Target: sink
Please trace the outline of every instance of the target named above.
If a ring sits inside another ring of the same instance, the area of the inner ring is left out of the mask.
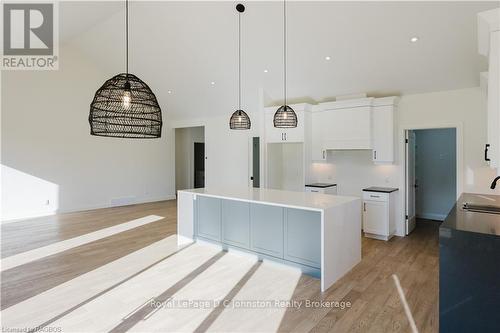
[[[464,203],[463,205],[463,209],[467,211],[474,212],[484,213],[495,214],[500,214],[500,206],[488,205],[482,205],[476,204]]]

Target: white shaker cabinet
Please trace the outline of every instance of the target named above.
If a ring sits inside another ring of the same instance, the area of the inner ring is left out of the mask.
[[[377,188],[373,190],[365,189],[363,192],[363,231],[365,236],[368,237],[383,240],[388,240],[396,233],[396,217],[395,204],[397,189],[389,188]]]
[[[328,186],[321,186],[321,184],[317,185],[313,184],[309,185],[305,185],[305,192],[326,194],[337,195],[338,193],[336,184],[328,184]]]
[[[489,162],[490,167],[497,169],[500,175],[500,9],[497,8],[483,12],[478,13],[478,52],[488,58],[488,71],[486,77],[487,86],[486,90],[487,94],[487,141],[485,144],[484,159]]]
[[[311,116],[311,157],[312,161],[327,161],[327,150],[324,148],[322,136],[322,132],[321,113],[319,112],[313,112]]]
[[[489,59],[487,99],[487,134],[489,147],[485,157],[490,162],[490,166],[497,169],[500,165],[500,84],[500,35],[500,31],[495,31],[490,34],[490,50]]]
[[[374,99],[372,110],[372,160],[376,163],[390,163],[394,162],[395,130],[395,111],[397,100],[395,97],[389,97],[385,98]]]
[[[372,160],[376,163],[393,163],[395,159],[394,155],[396,134],[395,130],[396,106],[399,99],[395,96],[382,98],[363,98],[323,103],[316,105],[312,113],[311,130],[311,161],[325,161],[327,157],[327,150],[372,150]]]
[[[320,124],[319,129],[312,130],[319,130],[324,149],[337,150],[360,149],[371,149],[371,104],[372,98],[365,98],[361,99],[324,103],[320,104],[317,121]]]
[[[265,125],[266,143],[293,143],[304,142],[305,136],[305,129],[306,125],[305,114],[308,110],[308,104],[297,104],[295,105],[290,105],[294,110],[297,116],[297,120],[298,120],[296,128],[278,128],[274,127],[274,115],[279,106],[265,108]]]

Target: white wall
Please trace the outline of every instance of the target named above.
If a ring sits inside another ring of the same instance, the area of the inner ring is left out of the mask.
[[[397,123],[398,135],[396,149],[396,163],[389,165],[375,165],[370,158],[370,151],[359,151],[329,152],[327,163],[312,163],[308,177],[308,181],[323,181],[339,183],[339,194],[354,195],[361,195],[361,188],[368,186],[383,186],[398,187],[400,191],[397,204],[399,208],[398,235],[404,235],[404,172],[401,158],[404,154],[404,128],[415,129],[438,127],[459,127],[457,132],[460,137],[461,150],[457,151],[457,158],[463,172],[459,177],[459,191],[464,192],[492,194],[500,194],[500,189],[490,190],[489,185],[496,174],[495,170],[490,169],[484,160],[484,145],[486,141],[486,112],[485,97],[479,88],[464,89],[402,96],[398,108]]]
[[[90,135],[88,122],[89,106],[96,91],[113,73],[102,71],[82,57],[80,51],[70,45],[60,48],[60,69],[56,71],[3,71],[1,80],[2,112],[1,136],[2,146],[2,220],[49,214],[55,211],[70,211],[110,206],[113,199],[127,203],[170,199],[174,193],[173,135],[165,125],[161,140],[138,140],[95,137]],[[162,88],[153,86],[153,91]]]
[[[189,189],[194,188],[194,143],[200,143],[204,142],[204,127],[188,127],[186,128],[181,128],[175,129],[175,162],[176,184],[176,190]]]
[[[191,119],[179,119],[171,121],[168,125],[172,128],[179,128],[200,126],[204,126],[205,130],[205,187],[227,187],[250,186],[251,162],[251,148],[253,136],[259,136],[260,118],[258,114],[254,113],[249,113],[252,123],[251,130],[229,130],[229,118],[232,112],[229,110],[227,115],[207,118]],[[171,166],[176,162],[171,161]]]
[[[442,128],[438,129],[415,130],[416,144],[416,148],[415,171],[418,187],[416,191],[416,211],[417,217],[443,221],[456,201],[456,129],[452,128]]]

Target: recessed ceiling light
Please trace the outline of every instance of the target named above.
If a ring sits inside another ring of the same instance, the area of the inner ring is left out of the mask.
[[[325,59],[326,60],[328,61],[332,59],[331,58],[330,56],[326,56]]]
[[[209,84],[214,85],[215,85],[215,81],[213,81]]]
[[[264,73],[268,73],[269,72],[268,69],[264,69]]]
[[[419,37],[415,36],[413,37],[411,37],[410,42],[414,43],[418,41],[419,39]]]
[[[170,90],[168,90],[167,93],[170,94],[173,92]]]

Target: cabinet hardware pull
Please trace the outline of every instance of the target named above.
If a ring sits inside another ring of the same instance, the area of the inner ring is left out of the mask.
[[[489,157],[488,156],[488,155],[490,144],[486,144],[485,146],[484,155],[485,161],[491,161]]]
[[[363,209],[366,213],[366,203],[363,203]]]
[[[372,195],[369,196],[375,198],[380,198],[380,196]]]
[[[374,160],[378,159],[377,158],[377,151],[375,150],[373,151],[374,155]]]
[[[287,140],[287,133],[284,133],[285,139],[286,142]]]
[[[322,151],[323,157],[324,160],[325,158],[325,150]]]

